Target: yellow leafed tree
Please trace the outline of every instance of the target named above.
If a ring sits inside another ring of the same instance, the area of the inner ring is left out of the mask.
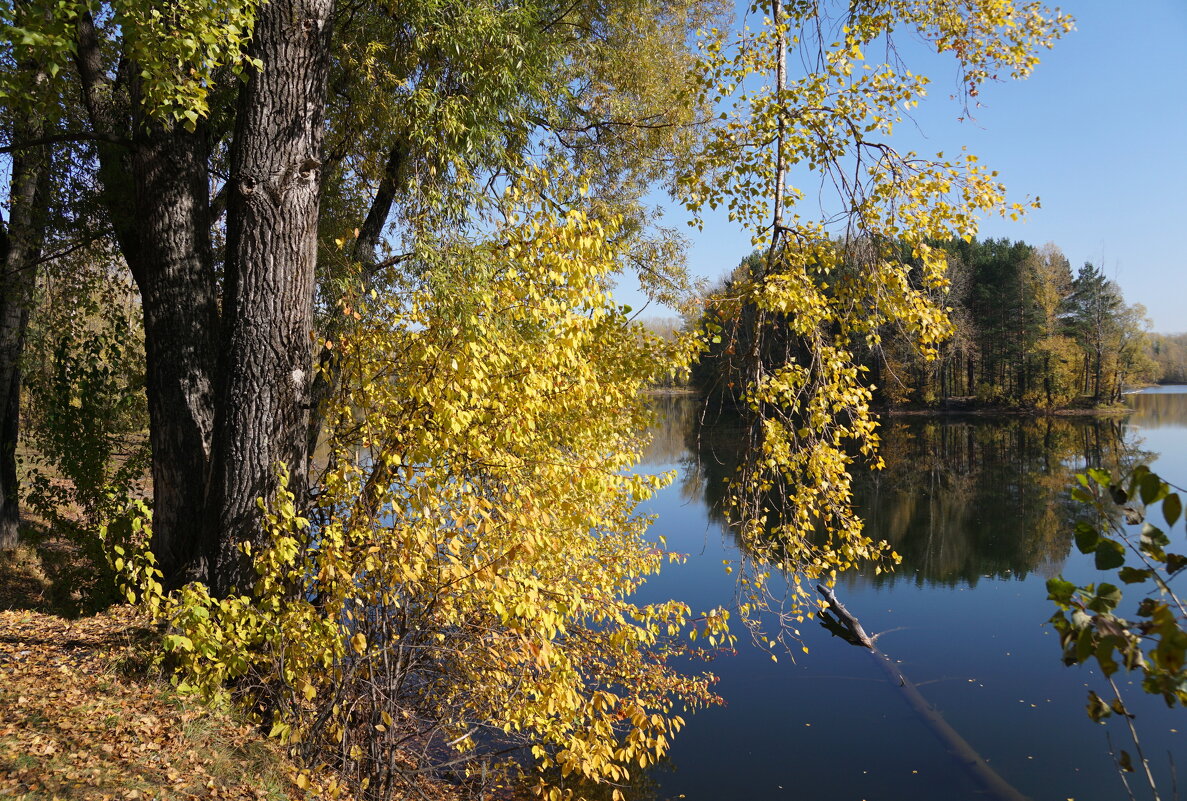
[[[666,557],[643,537],[648,521],[635,510],[664,480],[631,474],[648,414],[639,390],[687,359],[687,342],[664,343],[630,322],[607,293],[634,240],[609,201],[590,203],[564,165],[563,146],[549,156],[549,173],[528,169],[477,224],[413,232],[413,253],[371,290],[347,277],[326,347],[336,353],[341,389],[329,414],[329,446],[311,510],[285,489],[263,500],[267,536],[252,555],[260,578],[250,595],[213,599],[199,583],[161,596],[150,555],[118,545],[116,565],[172,629],[166,640],[183,688],[214,697],[238,695],[311,763],[329,767],[365,797],[389,798],[417,768],[397,754],[421,748],[430,762],[479,768],[511,747],[531,753],[538,791],[550,799],[581,796],[583,782],[622,784],[663,755],[686,710],[711,701],[711,676],[683,676],[669,665],[692,619],[682,604],[636,605],[629,596]],[[851,507],[849,469],[858,454],[875,460],[877,438],[857,349],[876,346],[880,327],[902,325],[927,353],[950,331],[942,306],[945,260],[930,240],[973,235],[981,211],[1021,212],[972,156],[927,158],[894,149],[891,133],[928,84],[893,57],[874,65],[866,57],[906,32],[957,58],[969,98],[998,73],[1027,75],[1036,51],[1069,27],[1067,18],[1013,0],[862,0],[835,11],[823,3],[774,1],[758,31],[704,37],[699,107],[725,108],[723,120],[704,128],[676,183],[690,210],[725,204],[764,255],[714,308],[718,337],[754,332],[737,356],[740,396],[751,420],[748,455],[734,483],[731,514],[758,566],[747,577],[757,603],[769,564],[809,578],[828,575],[884,551],[864,535]],[[694,629],[711,647],[728,638],[723,611],[698,617]],[[822,177],[828,190],[802,204]],[[123,533],[143,541],[143,523]]]
[[[828,578],[863,561],[891,556],[885,547],[865,536],[852,504],[849,470],[858,459],[878,467],[876,424],[870,412],[871,388],[859,355],[879,346],[880,330],[892,325],[906,332],[928,359],[951,332],[944,305],[946,259],[935,240],[974,236],[981,213],[1022,214],[1024,205],[1007,202],[1002,184],[969,153],[927,156],[898,148],[893,134],[927,94],[929,79],[908,69],[897,43],[904,39],[955,58],[962,82],[962,115],[988,79],[1028,76],[1038,62],[1037,53],[1071,28],[1071,19],[1038,3],[1013,0],[859,0],[846,4],[776,0],[751,5],[748,18],[762,20],[756,30],[711,31],[703,44],[703,88],[707,101],[721,110],[721,121],[693,166],[678,182],[689,210],[724,207],[749,232],[761,255],[710,303],[707,336],[724,342],[729,365],[722,373],[749,424],[746,455],[732,484],[730,516],[752,561],[742,580],[747,589],[743,610],[766,605],[766,570],[773,565],[793,576],[789,616],[803,619],[804,579]]]
[[[586,782],[622,784],[664,755],[686,712],[713,700],[710,675],[683,675],[667,665],[672,656],[688,654],[689,608],[677,602],[638,606],[628,597],[668,556],[644,537],[649,520],[635,508],[671,478],[632,474],[650,414],[640,390],[672,366],[686,345],[653,338],[610,299],[606,283],[623,258],[613,219],[592,220],[576,208],[558,216],[539,204],[550,179],[538,173],[527,189],[507,192],[496,229],[478,240],[437,241],[417,257],[420,268],[398,287],[343,300],[337,311],[348,321],[339,342],[344,389],[330,418],[330,446],[313,520],[301,517],[287,490],[266,507],[271,546],[255,556],[260,578],[253,595],[213,601],[200,584],[149,602],[177,633],[166,641],[180,666],[182,688],[217,697],[232,685],[273,720],[273,732],[302,749],[308,762],[325,765],[369,798],[398,796],[416,768],[398,762],[401,751],[424,750],[428,762],[455,762],[474,772],[508,749],[528,749],[538,772],[536,787],[546,798],[568,798]],[[694,624],[711,645],[727,638],[725,614],[713,611]]]

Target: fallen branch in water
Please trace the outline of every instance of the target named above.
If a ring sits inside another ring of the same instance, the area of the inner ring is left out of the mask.
[[[835,618],[826,613],[822,614],[822,623],[829,631],[851,643],[868,649],[891,680],[902,692],[905,699],[953,755],[983,788],[994,797],[1003,801],[1028,801],[1030,800],[1002,778],[980,755],[943,717],[922,695],[916,687],[887,655],[875,645],[876,636],[871,639],[854,615],[839,601],[831,588],[819,584],[816,589],[825,599]]]

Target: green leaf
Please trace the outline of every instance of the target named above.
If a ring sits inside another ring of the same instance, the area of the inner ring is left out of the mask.
[[[1093,599],[1089,606],[1094,611],[1103,613],[1111,611],[1116,608],[1122,598],[1122,594],[1117,586],[1107,583],[1102,583],[1099,586]]]
[[[1083,663],[1088,657],[1094,653],[1096,644],[1093,629],[1089,626],[1085,626],[1080,629],[1077,637],[1074,651],[1076,662]]]
[[[1095,653],[1095,657],[1102,671],[1106,677],[1111,675],[1116,672],[1119,666],[1113,655],[1116,646],[1115,641],[1111,638],[1105,638],[1098,643]]]
[[[1178,493],[1171,493],[1163,500],[1162,507],[1163,514],[1169,527],[1173,527],[1178,520],[1182,512],[1182,503]]]
[[[1054,577],[1047,580],[1048,599],[1062,605],[1067,605],[1071,600],[1076,588],[1074,584],[1065,580],[1060,577]]]
[[[1097,546],[1095,552],[1095,567],[1100,570],[1110,570],[1121,566],[1125,563],[1124,547],[1121,543],[1108,539],[1102,539]]]
[[[1080,552],[1085,554],[1092,553],[1096,548],[1100,540],[1100,535],[1096,527],[1085,520],[1079,520],[1075,526],[1075,543]]]
[[[1163,549],[1170,544],[1169,538],[1158,528],[1147,522],[1143,527],[1141,532],[1139,546],[1142,552],[1162,561],[1166,559]]]
[[[1141,569],[1125,566],[1119,571],[1118,576],[1124,583],[1129,584],[1143,583],[1153,576],[1153,570]]]
[[[1151,598],[1145,598],[1138,604],[1137,613],[1140,617],[1150,618],[1161,606],[1158,602]]]
[[[1152,473],[1148,473],[1141,478],[1140,483],[1140,495],[1143,503],[1149,505],[1157,501],[1162,493],[1166,492],[1166,485],[1160,480],[1158,476]]]
[[[179,650],[190,652],[193,651],[193,643],[190,638],[180,635],[166,635],[163,639],[162,644],[165,650],[171,652]]]

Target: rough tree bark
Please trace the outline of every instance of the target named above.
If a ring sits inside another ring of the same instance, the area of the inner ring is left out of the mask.
[[[220,360],[206,528],[218,535],[212,553],[211,590],[218,595],[250,590],[255,575],[239,546],[260,538],[258,498],[270,498],[276,490],[275,468],[279,461],[289,467],[290,489],[303,498],[307,473],[312,359],[313,301],[320,202],[320,175],[333,0],[271,0],[259,12],[249,53],[264,65],[241,89],[232,149]]]
[[[99,144],[99,173],[103,198],[121,250],[141,293],[145,326],[146,372],[154,494],[154,536],[151,544],[168,586],[206,577],[204,510],[214,412],[213,391],[218,329],[218,300],[210,244],[209,183],[206,133],[201,126],[193,132],[145,118],[135,84],[136,65],[126,65],[114,81],[105,72],[93,19],[85,12],[77,18],[76,57],[85,106],[93,129],[105,138],[130,140],[130,146]]]
[[[129,264],[142,298],[145,330],[146,382],[150,420],[154,498],[154,534],[152,548],[170,585],[207,578],[204,543],[211,534],[202,528],[214,414],[213,390],[218,326],[217,291],[211,264],[209,237],[207,156],[202,138],[184,131],[157,128],[147,128],[132,157],[136,208],[142,246]]]

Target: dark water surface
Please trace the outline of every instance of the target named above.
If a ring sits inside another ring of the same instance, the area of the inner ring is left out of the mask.
[[[1086,667],[1063,667],[1056,635],[1045,622],[1055,610],[1046,598],[1045,580],[1057,573],[1079,583],[1100,580],[1090,561],[1072,547],[1072,526],[1078,510],[1067,494],[1075,472],[1090,464],[1116,467],[1150,460],[1165,478],[1181,485],[1187,480],[1187,386],[1129,395],[1133,415],[1107,418],[897,418],[883,426],[885,470],[860,480],[859,502],[872,535],[890,541],[904,559],[893,575],[844,575],[838,586],[839,597],[870,633],[886,632],[878,641],[925,697],[1004,779],[1033,801],[1103,801],[1127,797],[1108,755],[1108,733],[1117,747],[1133,750],[1120,721],[1094,725],[1084,712],[1087,689],[1105,690],[1101,677]],[[726,706],[697,712],[677,737],[670,757],[628,794],[629,799],[918,801],[990,798],[934,735],[870,656],[807,621],[799,627],[809,653],[775,661],[751,644],[739,625],[738,653],[712,662]],[[646,506],[659,517],[652,531],[689,558],[649,582],[641,598],[679,597],[698,611],[733,603],[737,586],[721,565],[738,554],[714,507],[731,460],[728,428],[694,436],[695,400],[660,399],[665,418],[645,462],[645,470],[678,470],[676,482]],[[1172,797],[1168,752],[1174,756],[1187,793],[1187,712],[1122,686],[1148,755],[1164,787],[1163,799]],[[1181,521],[1171,539],[1182,547]]]

